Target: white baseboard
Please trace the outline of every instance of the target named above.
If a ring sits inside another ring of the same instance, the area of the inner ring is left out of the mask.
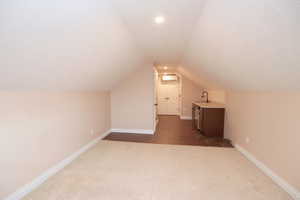
[[[240,152],[249,160],[255,164],[258,168],[268,176],[278,185],[289,194],[292,198],[296,200],[300,200],[300,191],[299,191],[288,183],[283,179],[277,175],[269,168],[260,161],[258,160],[251,154],[239,145],[235,144],[235,148]]]
[[[180,116],[180,119],[183,120],[192,120],[192,117],[188,116]]]
[[[113,128],[112,127],[111,132],[124,133],[129,133],[144,134],[154,134],[154,130],[140,129],[125,129]]]
[[[89,143],[84,146],[80,149],[69,156],[54,166],[50,168],[44,172],[39,176],[29,183],[23,186],[7,197],[3,199],[6,200],[19,200],[23,198],[23,197],[31,192],[38,187],[49,178],[54,175],[65,167],[78,157],[80,155],[92,147],[96,144],[103,138],[108,135],[111,131],[110,129],[103,134]]]

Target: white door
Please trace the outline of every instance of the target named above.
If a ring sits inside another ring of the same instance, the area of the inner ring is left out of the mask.
[[[179,85],[178,81],[159,81],[158,90],[158,114],[163,115],[178,115],[179,113]]]

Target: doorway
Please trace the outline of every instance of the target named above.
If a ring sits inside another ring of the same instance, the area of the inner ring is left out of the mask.
[[[158,110],[157,108],[158,115],[180,115],[180,80],[178,76],[174,75],[172,76],[176,76],[176,80],[163,80],[163,78],[161,78],[165,75],[159,75],[158,82],[157,94],[158,100]]]

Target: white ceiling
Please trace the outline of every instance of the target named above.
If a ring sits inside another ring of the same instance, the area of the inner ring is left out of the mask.
[[[180,62],[192,33],[201,13],[201,11],[203,0],[145,0],[144,1],[138,0],[111,0],[115,8],[119,13],[124,23],[134,37],[138,45],[145,53],[149,61],[156,61],[162,64],[173,65],[178,65]],[[165,23],[159,24],[154,23],[154,18],[157,16],[163,16],[165,19]]]
[[[0,81],[0,89],[6,90],[15,89],[19,89],[28,90],[32,89],[53,90],[109,90],[125,76],[135,69],[143,65],[143,59],[142,55],[135,45],[131,35],[121,22],[120,18],[114,11],[108,1],[102,0],[53,0],[49,1],[31,0],[1,0],[0,3]]]
[[[0,89],[43,89],[66,90],[109,90],[122,79],[138,67],[148,66],[154,62],[170,66],[180,66],[178,69],[187,76],[205,87],[243,90],[300,90],[300,68],[300,0],[228,0],[224,1],[216,0],[138,0],[53,0],[49,1],[31,0],[1,0],[0,5]],[[165,16],[165,24],[155,24],[153,19],[157,16]]]
[[[189,48],[187,49],[182,65],[187,69],[226,89],[237,90],[267,91],[290,90],[300,90],[300,0],[228,0],[224,1],[214,0],[207,0],[198,23],[195,27]]]

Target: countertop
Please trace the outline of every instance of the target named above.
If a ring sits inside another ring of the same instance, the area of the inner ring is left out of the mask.
[[[225,108],[225,105],[220,103],[212,102],[206,103],[198,102],[194,102],[192,103],[200,107],[205,108]]]

